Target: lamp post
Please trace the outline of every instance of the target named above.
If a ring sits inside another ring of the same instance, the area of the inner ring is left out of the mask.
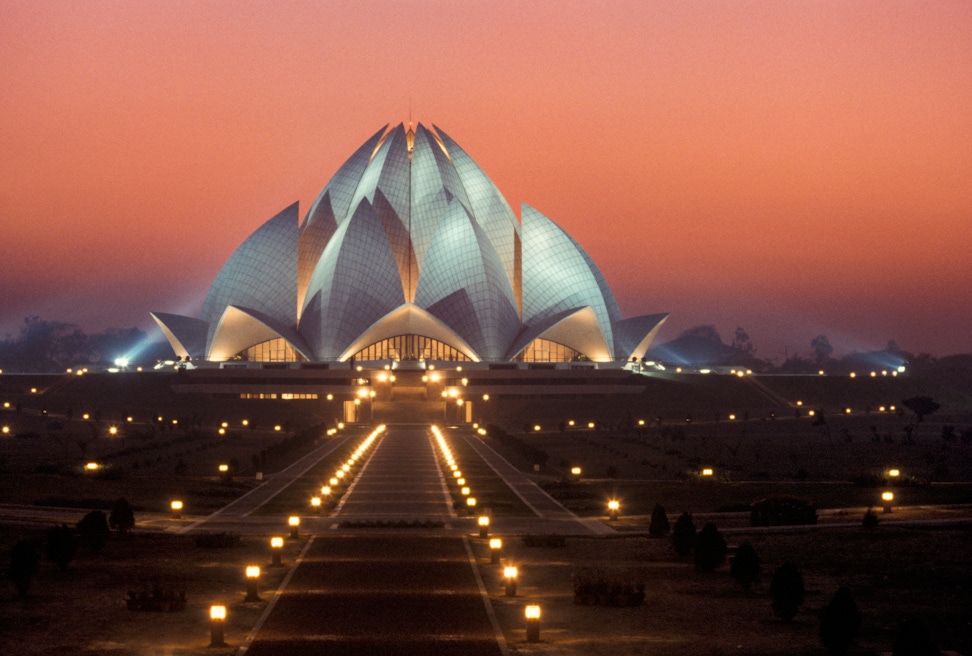
[[[489,542],[490,554],[490,564],[498,565],[502,549],[502,540],[499,538],[491,538]]]
[[[518,570],[515,566],[508,566],[504,568],[505,594],[506,597],[516,597],[516,590]]]
[[[884,491],[881,495],[883,510],[884,513],[892,513],[892,504],[894,500],[894,493],[891,491]]]
[[[322,502],[321,498],[319,496],[315,496],[311,498],[311,505],[316,514],[320,514],[321,510]]]
[[[525,607],[526,633],[527,642],[539,642],[540,638],[540,615],[541,613],[539,605],[528,605]]]
[[[270,542],[272,558],[272,567],[278,567],[282,566],[281,559],[281,555],[284,543],[283,537],[276,536],[278,537],[272,537]]]
[[[183,502],[180,500],[173,500],[170,505],[171,510],[174,518],[177,519],[181,518],[182,514],[183,506]]]
[[[211,630],[211,640],[210,647],[221,647],[226,645],[224,638],[224,626],[226,615],[226,607],[221,605],[214,605],[210,607]]]
[[[615,521],[618,519],[620,506],[619,501],[613,499],[608,502],[609,518],[611,521]]]
[[[289,516],[288,522],[290,529],[290,539],[297,539],[299,536],[299,532],[300,518],[297,516]]]
[[[247,580],[247,592],[245,600],[247,602],[261,601],[259,600],[257,585],[260,574],[260,570],[259,566],[251,565],[252,566],[247,566],[245,572]]]
[[[490,519],[487,515],[482,515],[478,517],[479,535],[480,538],[488,538]]]

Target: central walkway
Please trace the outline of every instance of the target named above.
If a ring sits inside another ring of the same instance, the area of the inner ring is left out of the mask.
[[[331,518],[337,523],[391,520],[399,528],[374,530],[374,534],[332,535],[314,537],[296,571],[245,653],[249,656],[319,654],[502,656],[506,651],[498,639],[465,537],[430,535],[426,529],[402,529],[412,519],[439,519],[444,522],[454,517],[436,461],[427,427],[391,427],[386,430],[384,437]]]

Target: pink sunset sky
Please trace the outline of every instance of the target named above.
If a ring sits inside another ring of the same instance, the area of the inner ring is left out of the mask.
[[[553,219],[586,249],[610,283],[624,315],[672,313],[657,341],[667,341],[693,325],[714,324],[728,343],[737,326],[746,328],[761,358],[808,351],[813,336],[826,334],[838,353],[882,348],[893,338],[904,350],[942,355],[972,350],[972,2],[568,2],[57,2],[9,0],[0,4],[0,336],[16,333],[26,316],[74,322],[90,333],[109,327],[155,329],[149,311],[196,314],[217,271],[238,245],[268,218],[298,199],[304,213],[334,171],[379,127],[410,120],[440,126],[478,162],[518,213],[524,201]]]

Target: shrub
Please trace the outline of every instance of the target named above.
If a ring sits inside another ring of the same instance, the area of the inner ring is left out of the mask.
[[[816,508],[807,500],[787,495],[778,495],[765,498],[752,504],[751,509],[751,525],[755,527],[760,526],[779,526],[817,524]]]
[[[749,591],[751,586],[754,582],[758,581],[761,573],[761,566],[759,557],[751,543],[745,542],[740,545],[731,561],[730,570],[731,577],[747,592]]]
[[[683,557],[690,554],[694,545],[696,537],[696,528],[691,514],[687,512],[683,512],[676,522],[672,534],[672,540],[673,546],[677,554]]]
[[[122,497],[117,500],[113,506],[109,518],[109,526],[124,535],[135,526],[135,521],[133,509],[126,498]]]
[[[77,540],[72,530],[64,524],[53,527],[48,530],[45,546],[45,555],[47,559],[56,564],[61,571],[65,571],[68,565],[74,557],[77,547]]]
[[[828,605],[821,611],[819,632],[821,640],[829,654],[844,654],[860,632],[861,624],[861,616],[850,591],[847,587],[840,587]]]
[[[805,597],[805,589],[802,575],[793,562],[787,562],[775,570],[770,587],[770,594],[772,598],[772,609],[777,616],[787,622],[791,621],[804,601]]]
[[[879,519],[876,513],[870,508],[868,508],[863,517],[862,526],[867,529],[872,529],[877,527],[879,523]]]
[[[650,537],[657,538],[665,537],[670,533],[671,527],[664,507],[657,503],[653,510],[648,531]]]
[[[712,572],[725,562],[727,547],[725,540],[715,525],[711,523],[706,523],[695,539],[694,550],[694,560],[696,569],[701,572]]]
[[[93,510],[85,515],[77,524],[77,529],[80,536],[80,544],[86,548],[89,552],[95,554],[99,553],[107,541],[110,533],[108,522],[104,513],[100,510]]]
[[[16,588],[18,596],[22,598],[27,596],[31,582],[37,571],[38,561],[37,551],[33,542],[28,540],[20,540],[12,547],[10,556],[11,560],[7,573],[8,577]]]

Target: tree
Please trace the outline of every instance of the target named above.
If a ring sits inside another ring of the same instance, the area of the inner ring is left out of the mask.
[[[126,498],[122,497],[116,501],[111,511],[109,518],[109,526],[113,529],[117,530],[123,536],[136,525],[133,510]]]
[[[85,515],[78,523],[77,528],[80,535],[80,543],[91,553],[97,554],[103,547],[109,537],[110,531],[107,519],[103,511],[97,510],[93,510]]]
[[[761,564],[757,553],[751,543],[747,541],[741,544],[737,550],[735,555],[732,559],[730,567],[730,576],[748,593],[751,587],[754,582],[758,581],[761,573]]]
[[[775,614],[786,622],[791,621],[804,601],[805,597],[805,589],[802,575],[794,563],[786,562],[774,571],[770,587],[770,594],[772,598],[772,608]]]
[[[648,531],[650,537],[657,538],[665,537],[669,534],[671,527],[664,507],[657,503],[653,510]]]
[[[38,564],[37,552],[34,543],[28,540],[19,540],[11,549],[11,560],[7,573],[9,578],[16,588],[19,597],[26,597],[32,580],[36,573]]]
[[[814,360],[817,365],[821,365],[830,358],[833,352],[833,348],[830,343],[826,335],[819,335],[812,340],[810,345]]]
[[[676,522],[672,534],[672,540],[673,546],[677,554],[683,557],[690,554],[694,545],[696,537],[696,527],[691,514],[687,512],[683,512]]]
[[[749,336],[742,327],[737,327],[732,341],[730,347],[746,355],[751,356],[755,355],[755,350],[754,346],[751,342]]]
[[[840,587],[828,605],[821,611],[819,632],[821,640],[829,654],[844,654],[859,634],[861,626],[861,615],[857,607],[850,590],[846,587]]]
[[[73,532],[67,525],[62,524],[48,529],[45,547],[45,555],[47,559],[56,564],[61,571],[66,571],[68,565],[75,555],[77,547],[77,541]]]
[[[924,396],[915,396],[902,401],[902,405],[916,414],[916,423],[921,423],[925,417],[940,409],[940,405],[931,398]]]
[[[694,561],[697,571],[704,572],[712,572],[725,562],[727,551],[727,545],[725,540],[714,523],[709,522],[705,524],[696,538],[694,548]]]

